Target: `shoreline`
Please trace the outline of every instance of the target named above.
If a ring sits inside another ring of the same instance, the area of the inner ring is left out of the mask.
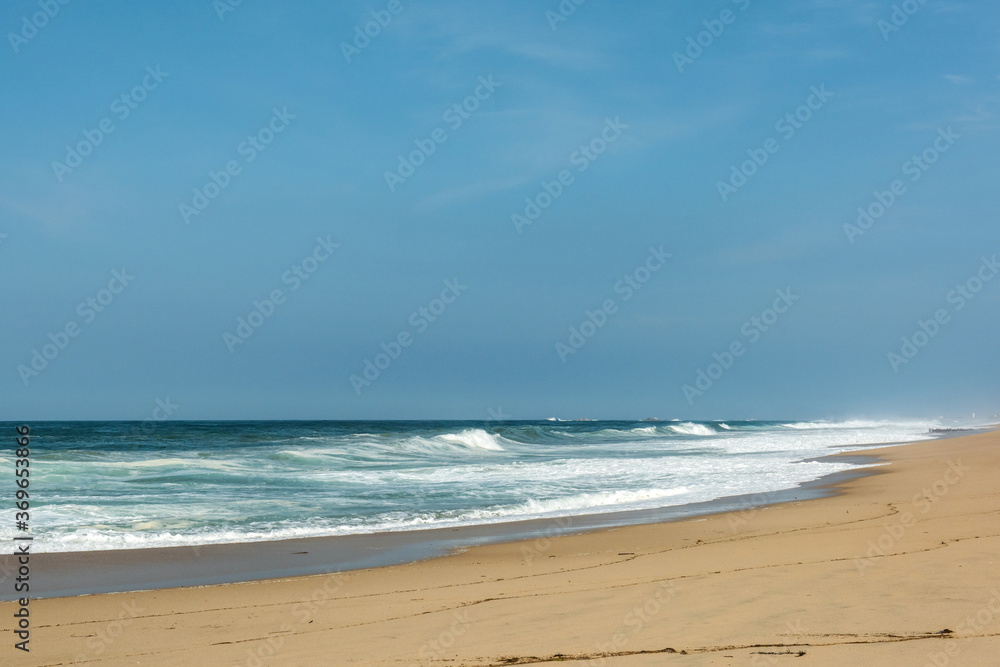
[[[31,589],[33,599],[43,599],[242,583],[402,565],[443,557],[474,547],[556,537],[633,526],[673,522],[732,512],[743,512],[770,505],[821,498],[836,494],[838,485],[855,478],[879,474],[883,459],[853,451],[808,458],[803,462],[831,459],[861,467],[830,473],[798,483],[795,487],[720,497],[711,500],[659,507],[431,528],[248,542],[70,552],[41,552],[32,554],[33,567],[48,574]],[[16,569],[15,556],[0,554],[0,574]],[[16,600],[18,595],[0,588],[0,602]],[[875,448],[906,445],[910,443],[885,443],[858,447]]]
[[[821,496],[843,475],[864,474],[848,469],[799,482],[793,486],[767,491],[752,490],[738,494],[643,509],[626,509],[612,506],[581,508],[568,515],[525,518],[514,515],[478,523],[434,525],[358,533],[179,545],[168,545],[31,553],[42,567],[58,573],[36,591],[39,598],[215,584],[341,571],[406,563],[445,555],[457,548],[613,527],[673,521],[689,517]],[[909,441],[826,445],[840,454],[838,462],[869,466],[879,461],[863,457],[863,450],[905,444]],[[924,433],[930,439],[957,437],[981,429],[966,428]],[[0,553],[0,582],[13,568],[13,557]],[[835,455],[814,451],[809,457],[790,462],[822,462]],[[142,571],[146,560],[159,566],[152,576]],[[16,594],[0,589],[0,601],[16,599]],[[281,559],[286,563],[278,568],[268,564]],[[858,453],[862,456],[849,462],[850,453]]]
[[[710,500],[652,508],[614,511],[431,528],[247,542],[69,552],[40,552],[31,554],[35,568],[48,573],[41,582],[32,585],[32,599],[43,599],[232,584],[403,565],[447,556],[474,547],[565,536],[617,528],[681,521],[731,512],[746,512],[773,505],[826,497],[837,494],[841,484],[852,479],[880,473],[887,460],[864,451],[952,439],[991,431],[987,429],[969,429],[936,433],[929,440],[830,446],[844,451],[801,460],[805,462],[830,460],[860,466],[828,474],[782,489],[726,496]],[[0,581],[16,569],[16,556],[0,553]],[[18,593],[0,588],[0,603],[19,599]]]
[[[885,463],[868,474],[838,481],[830,495],[669,522],[616,527],[562,536],[471,547],[441,558],[341,573],[140,592],[31,600],[32,653],[19,655],[18,664],[176,664],[285,665],[337,664],[496,667],[514,664],[600,665],[619,667],[779,664],[803,656],[795,665],[846,665],[994,664],[1000,649],[1000,520],[1000,433],[994,432],[871,449]],[[0,614],[13,613],[17,603],[2,602]]]

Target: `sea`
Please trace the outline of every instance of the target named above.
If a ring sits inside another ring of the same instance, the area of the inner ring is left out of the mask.
[[[934,439],[940,429],[977,427],[944,420],[839,421],[603,421],[550,419],[538,421],[327,421],[47,422],[30,424],[30,522],[34,552],[66,552],[230,543],[449,527],[657,508],[780,490],[858,465],[816,458],[871,446]],[[1,451],[2,470],[14,471],[14,446]],[[0,522],[0,540],[15,537],[13,521]],[[16,423],[2,423],[13,446]]]

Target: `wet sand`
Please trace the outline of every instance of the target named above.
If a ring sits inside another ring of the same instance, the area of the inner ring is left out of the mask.
[[[722,498],[704,502],[644,510],[620,511],[543,520],[528,520],[446,528],[245,543],[162,548],[33,554],[31,564],[37,575],[30,586],[33,598],[45,598],[243,582],[346,571],[416,562],[474,546],[579,533],[596,529],[671,521],[763,505],[832,495],[837,482],[869,473],[869,469],[851,469],[801,484],[796,488]],[[18,569],[13,554],[0,555],[0,575]],[[849,463],[869,466],[878,459],[854,456]],[[19,596],[12,590],[0,590],[0,600],[15,600]]]
[[[246,583],[32,600],[30,654],[14,650],[10,634],[0,656],[19,665],[97,664],[192,665],[490,665],[546,663],[608,665],[997,665],[1000,643],[1000,434],[989,433],[867,451],[887,462],[874,474],[837,481],[834,495],[663,523],[625,526],[563,536],[472,547],[456,554],[402,565]],[[4,601],[0,613],[9,620],[17,604]],[[32,559],[33,576],[45,577],[46,571]],[[551,532],[564,527],[550,521]]]

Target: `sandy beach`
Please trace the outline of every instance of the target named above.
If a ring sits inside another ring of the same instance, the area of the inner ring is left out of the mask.
[[[0,667],[493,667],[560,664],[583,667],[1000,666],[1000,236],[997,176],[1000,2],[798,0],[421,2],[408,0],[103,2],[24,0],[2,4],[6,138],[0,156],[0,270],[6,326],[0,328]]]
[[[574,535],[476,547],[451,555],[411,564],[236,584],[32,600],[30,653],[13,650],[11,634],[0,652],[6,665],[495,665],[547,663],[630,666],[645,665],[999,665],[1000,649],[1000,433],[987,433],[866,451],[884,462],[875,474],[839,482],[834,496],[665,523],[614,528]],[[0,611],[9,620],[17,603],[3,602]]]

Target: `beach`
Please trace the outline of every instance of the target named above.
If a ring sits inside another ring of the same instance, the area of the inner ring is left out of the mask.
[[[5,663],[23,665],[103,664],[186,665],[492,665],[545,663],[622,665],[996,665],[1000,647],[1000,437],[994,432],[863,451],[885,462],[865,476],[839,481],[833,495],[664,523],[629,526],[469,548],[455,554],[402,565],[235,584],[31,600],[30,654],[4,647]],[[18,603],[3,602],[0,613],[10,619]],[[32,577],[45,578],[45,569],[34,569]]]
[[[0,667],[493,667],[560,664],[595,667],[1000,666],[1000,307],[1000,190],[996,189],[999,3],[835,0],[682,2],[569,0],[485,2],[189,0],[169,3],[30,0],[4,3],[6,134],[0,164],[0,283],[5,284],[0,396]]]

